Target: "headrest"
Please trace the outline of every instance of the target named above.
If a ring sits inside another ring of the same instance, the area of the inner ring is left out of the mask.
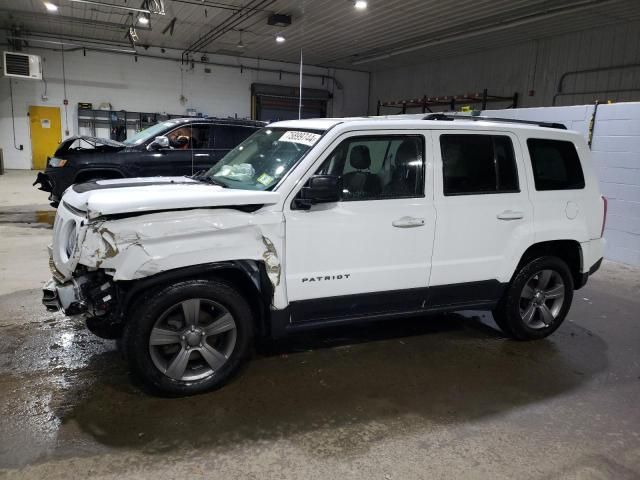
[[[370,168],[371,163],[370,152],[368,147],[364,145],[359,145],[352,148],[350,155],[350,163],[354,168],[358,170],[362,170]]]
[[[404,165],[403,166],[410,164],[409,163],[418,159],[418,147],[416,139],[405,139],[400,145],[396,153],[396,157],[395,162],[396,166]]]

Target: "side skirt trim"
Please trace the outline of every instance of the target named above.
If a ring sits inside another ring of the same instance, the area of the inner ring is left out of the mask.
[[[468,309],[491,309],[497,304],[507,286],[495,280],[484,281],[442,286],[331,297],[291,302],[285,310],[270,311],[272,335],[278,337],[290,332],[368,321],[372,321]]]

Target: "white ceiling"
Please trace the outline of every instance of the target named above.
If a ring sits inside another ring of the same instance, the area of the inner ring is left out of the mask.
[[[195,52],[196,57],[204,53],[219,53],[293,62],[298,60],[301,47],[307,64],[368,70],[411,64],[422,59],[457,55],[577,30],[640,19],[640,0],[369,0],[366,11],[356,11],[351,0],[165,0],[166,15],[152,15],[148,27],[136,25],[139,37],[138,50],[147,45],[184,50],[213,29],[239,18],[236,26]],[[55,41],[94,42],[107,43],[129,48],[126,32],[137,14],[112,7],[114,5],[138,8],[145,4],[145,0],[95,0],[95,5],[67,0],[49,0],[60,7],[56,13],[48,13],[42,0],[0,0],[0,26],[7,32],[19,27],[21,36],[31,37],[30,45],[36,46],[34,34]],[[281,28],[267,25],[267,18],[272,12],[292,15],[292,26]],[[176,18],[173,35],[161,32]],[[286,43],[275,43],[275,35],[280,33],[286,37]],[[236,48],[241,36],[245,49]]]

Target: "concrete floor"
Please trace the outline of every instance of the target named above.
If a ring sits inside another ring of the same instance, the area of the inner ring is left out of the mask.
[[[238,380],[218,392],[189,398],[168,400],[145,395],[132,382],[113,342],[100,340],[63,315],[47,313],[40,304],[40,286],[48,277],[46,247],[51,234],[46,195],[30,187],[34,174],[12,172],[0,177],[0,478],[183,478],[318,479],[349,478],[384,479],[485,478],[640,479],[640,270],[608,262],[577,295],[566,323],[549,339],[531,343],[510,342],[495,332],[490,315],[456,314],[337,330],[263,346]]]

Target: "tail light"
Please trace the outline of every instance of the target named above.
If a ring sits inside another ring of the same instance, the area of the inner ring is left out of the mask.
[[[602,226],[601,233],[601,237],[602,239],[605,230],[607,214],[608,206],[608,201],[606,197],[602,196],[601,197],[603,201],[604,208],[603,213]]]

